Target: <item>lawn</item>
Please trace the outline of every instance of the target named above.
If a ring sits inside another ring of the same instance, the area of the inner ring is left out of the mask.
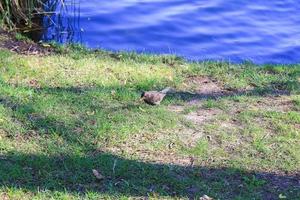
[[[114,53],[103,51],[90,51],[78,46],[70,47],[55,47],[55,52],[48,55],[28,55],[12,52],[5,48],[0,49],[0,199],[198,199],[205,194],[215,199],[299,199],[300,192],[300,65],[280,66],[256,66],[250,63],[236,64],[221,62],[207,62],[193,63],[174,56],[138,55],[134,53]],[[160,106],[151,106],[139,101],[141,92],[147,90],[158,90],[172,86],[172,90]],[[93,174],[94,168],[104,177],[100,181]]]

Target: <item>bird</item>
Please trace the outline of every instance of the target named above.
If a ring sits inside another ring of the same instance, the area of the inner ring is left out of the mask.
[[[172,88],[168,87],[166,88],[161,91],[146,91],[142,92],[141,96],[141,100],[142,100],[146,103],[152,105],[159,105],[166,95],[171,89]]]

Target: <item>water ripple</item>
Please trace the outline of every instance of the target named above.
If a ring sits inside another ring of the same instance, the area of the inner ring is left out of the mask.
[[[207,59],[214,60],[227,60],[240,63],[244,60],[250,60],[258,64],[267,63],[300,63],[300,5],[298,0],[274,0],[270,1],[262,0],[253,1],[239,0],[135,0],[118,0],[110,1],[90,0],[77,2],[79,4],[67,4],[68,12],[62,12],[60,16],[52,16],[52,20],[57,24],[50,27],[44,35],[44,40],[56,40],[60,42],[79,41],[92,48],[103,48],[111,50],[131,50],[140,52],[161,53],[175,53],[188,59],[203,60]]]

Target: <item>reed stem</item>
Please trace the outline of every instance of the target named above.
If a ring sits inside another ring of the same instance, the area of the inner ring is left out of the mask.
[[[34,24],[32,20],[34,16],[35,13],[40,13],[43,9],[43,4],[42,0],[0,0],[0,26],[4,28],[13,29],[24,27],[31,28]]]

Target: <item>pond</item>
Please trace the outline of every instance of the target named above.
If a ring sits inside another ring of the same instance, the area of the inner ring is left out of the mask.
[[[300,5],[299,0],[184,0],[90,0],[67,0],[63,3],[48,1],[49,11],[56,11],[44,18],[44,24],[46,28],[41,39],[48,41],[54,40],[61,43],[74,42],[81,43],[91,48],[99,48],[116,51],[125,50],[145,53],[166,54],[175,54],[193,60],[212,60],[238,62],[251,61],[258,64],[265,64],[270,63],[285,64],[300,63]]]

